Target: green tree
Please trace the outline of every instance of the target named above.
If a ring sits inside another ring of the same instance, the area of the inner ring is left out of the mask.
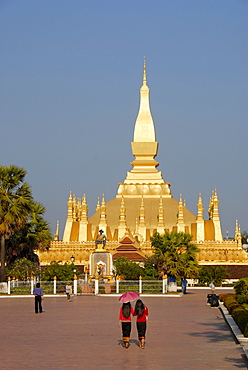
[[[11,269],[7,270],[7,275],[12,278],[15,278],[19,280],[23,281],[32,276],[36,276],[40,274],[40,269],[38,265],[30,261],[25,258],[23,258],[14,262]]]
[[[79,275],[79,272],[77,268],[74,264],[75,263],[68,263],[62,264],[56,261],[53,261],[47,266],[43,269],[42,268],[41,276],[41,280],[46,281],[52,281],[54,280],[54,276],[56,276],[57,280],[60,281],[68,281],[73,280],[74,276],[74,274]]]
[[[192,243],[192,235],[181,232],[167,232],[161,236],[159,233],[155,233],[153,237],[151,237],[152,246],[156,249],[153,257],[158,270],[159,274],[167,274],[172,275],[178,277],[196,277],[199,269],[197,260],[196,259],[196,254],[199,250],[196,245]]]
[[[213,266],[205,267],[207,266],[202,266],[200,269],[198,278],[200,283],[210,284],[212,282],[217,286],[221,286],[222,282],[226,279],[228,274],[227,272],[227,268],[224,266]]]
[[[5,268],[6,245],[6,241],[13,235],[15,231],[21,229],[24,225],[31,210],[32,199],[31,190],[27,182],[24,182],[24,178],[26,174],[26,170],[13,165],[8,166],[10,167],[0,166],[0,225],[1,247],[1,269],[0,280],[5,281],[6,266]]]
[[[122,277],[125,280],[138,280],[140,276],[144,276],[144,269],[134,262],[129,261],[127,258],[123,257],[118,257],[114,263],[114,268],[113,273],[115,277],[118,276]]]
[[[33,201],[31,205],[31,209],[26,221],[24,225],[21,229],[16,231],[7,241],[6,257],[9,268],[18,258],[26,258],[34,262],[38,263],[38,256],[33,252],[38,249],[43,250],[49,248],[50,242],[52,238],[50,230],[48,223],[44,219],[45,207],[40,203]]]
[[[163,257],[154,255],[150,257],[145,261],[144,276],[144,280],[155,280],[159,278],[161,278],[161,276],[159,276],[159,272],[157,271],[161,271],[161,267],[163,264]]]

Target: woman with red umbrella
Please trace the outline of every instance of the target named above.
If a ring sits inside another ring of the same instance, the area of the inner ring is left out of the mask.
[[[126,348],[130,347],[129,346],[130,337],[131,329],[131,314],[134,315],[134,311],[132,307],[131,306],[130,301],[136,299],[139,295],[138,293],[134,292],[126,292],[119,298],[119,302],[123,303],[121,309],[120,307],[119,320],[119,328],[121,323],[122,328],[123,346]]]

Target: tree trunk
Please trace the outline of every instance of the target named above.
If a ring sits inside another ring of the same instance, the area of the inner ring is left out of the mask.
[[[0,277],[0,281],[3,282],[5,281],[6,270],[5,267],[5,238],[3,234],[1,237],[1,264]]]

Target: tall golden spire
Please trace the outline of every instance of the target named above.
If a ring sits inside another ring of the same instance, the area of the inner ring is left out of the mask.
[[[144,56],[144,63],[143,78],[143,86],[147,86],[146,71],[146,59]]]
[[[135,158],[131,163],[133,167],[131,171],[127,173],[127,176],[123,184],[119,184],[118,193],[117,197],[131,197],[137,195],[147,197],[156,196],[171,197],[170,184],[164,182],[161,172],[157,170],[158,163],[155,159],[158,148],[158,143],[156,140],[156,135],[154,123],[150,109],[149,94],[149,88],[147,84],[147,72],[146,60],[144,57],[143,74],[143,78],[142,85],[140,89],[140,105],[134,128],[133,142],[131,143],[132,149],[132,153]]]
[[[140,143],[141,142],[156,142],[156,137],[154,124],[150,109],[149,94],[150,89],[147,85],[146,68],[146,59],[144,59],[143,79],[143,83],[140,89],[140,105],[138,114],[135,125],[134,134],[134,142]],[[157,145],[156,150],[154,154],[155,156],[157,153]]]

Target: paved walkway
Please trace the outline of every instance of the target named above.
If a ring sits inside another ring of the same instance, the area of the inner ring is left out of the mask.
[[[74,297],[73,302],[67,303],[65,298],[45,298],[44,305],[45,313],[34,315],[34,298],[8,298],[0,299],[0,332],[1,336],[0,357],[0,366],[1,370],[10,369],[56,369],[60,370],[69,369],[140,369],[144,370],[163,369],[175,370],[180,369],[247,369],[247,361],[241,346],[237,344],[219,309],[210,308],[206,303],[206,290],[189,290],[189,293],[181,298],[158,298],[147,297],[143,299],[150,311],[145,350],[140,349],[137,345],[136,329],[134,324],[131,335],[131,345],[128,350],[121,346],[121,333],[118,327],[118,314],[120,305],[117,298],[111,297],[80,296]]]

